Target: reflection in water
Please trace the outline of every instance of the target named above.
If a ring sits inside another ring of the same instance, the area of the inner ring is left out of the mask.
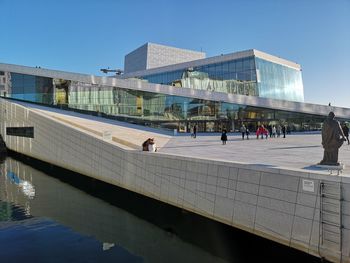
[[[162,262],[169,257],[170,262],[195,262],[197,258],[199,262],[225,262],[219,258],[197,247],[182,241],[174,235],[169,235],[166,231],[100,199],[87,194],[82,191],[10,158],[9,157],[1,167],[2,173],[0,180],[1,188],[0,199],[9,203],[15,204],[22,207],[24,211],[30,211],[30,215],[36,218],[50,218],[62,226],[66,226],[85,236],[92,237],[100,242],[100,251],[111,251],[118,247],[122,247],[134,255],[143,258],[144,262]],[[35,198],[26,194],[21,186],[22,181],[28,181],[35,189]],[[40,227],[44,230],[48,227],[45,220]],[[86,246],[83,242],[80,246]]]
[[[50,220],[41,218],[27,219],[18,223],[11,222],[0,227],[0,243],[4,249],[0,249],[0,261],[8,263],[27,262],[31,262],[35,263],[42,262],[100,262],[133,262],[138,263],[143,262],[141,258],[133,255],[122,247],[115,247],[107,251],[101,251],[100,242],[91,237],[83,236],[62,225]]]
[[[229,227],[147,198],[61,169],[49,169],[44,173],[11,158],[7,158],[0,168],[0,246],[8,244],[7,238],[11,241],[12,247],[21,247],[20,252],[15,249],[0,250],[0,262],[22,262],[46,262],[52,257],[58,262],[238,262],[264,261],[303,262],[319,262],[317,259]],[[43,163],[30,160],[31,164],[35,164],[40,170],[44,167]]]
[[[24,195],[26,195],[29,199],[33,199],[35,195],[35,190],[33,186],[30,182],[23,180],[20,179],[15,173],[11,171],[7,171],[7,177],[9,178],[10,182],[15,184],[19,186],[19,187],[22,191]]]
[[[104,250],[109,250],[111,248],[115,246],[115,244],[114,243],[110,243],[104,242],[103,245],[103,250],[106,251]]]

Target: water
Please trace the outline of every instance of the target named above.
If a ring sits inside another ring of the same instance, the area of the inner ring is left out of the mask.
[[[16,160],[7,156],[0,166],[0,262],[118,262],[236,262],[320,262],[319,259],[230,227],[182,210],[98,181],[30,159],[16,156]]]

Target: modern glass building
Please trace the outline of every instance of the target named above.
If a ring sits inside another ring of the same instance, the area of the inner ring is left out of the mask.
[[[187,132],[192,125],[196,124],[199,132],[218,132],[224,128],[231,131],[237,131],[243,122],[253,132],[259,124],[270,125],[287,125],[293,130],[319,130],[330,110],[334,111],[339,121],[350,122],[350,109],[313,104],[296,101],[303,100],[301,76],[300,70],[269,61],[255,56],[248,56],[237,58],[231,55],[226,61],[212,63],[207,65],[200,65],[190,62],[185,63],[193,65],[185,70],[170,70],[181,65],[167,66],[169,70],[157,74],[153,72],[165,69],[157,68],[128,74],[133,79],[125,79],[96,76],[0,63],[0,93],[2,97],[20,100],[73,110],[153,127],[167,129],[176,129],[180,132]],[[142,79],[134,79],[142,72],[151,73],[143,75]],[[165,83],[170,85],[149,83],[152,81]],[[275,99],[279,96],[285,99]],[[292,98],[286,101],[286,97]]]
[[[139,78],[147,81],[151,83],[156,83],[188,88],[197,89],[243,95],[302,102],[304,101],[304,96],[301,69],[300,65],[256,50],[249,50],[225,55],[202,59],[161,67],[133,72],[127,72],[122,78]],[[142,59],[137,59],[138,62]]]

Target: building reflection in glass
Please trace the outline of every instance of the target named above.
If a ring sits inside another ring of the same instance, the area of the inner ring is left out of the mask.
[[[7,97],[49,105],[54,105],[93,114],[97,114],[130,122],[160,128],[176,129],[181,132],[187,132],[190,126],[196,124],[199,132],[217,132],[224,128],[230,131],[237,131],[243,122],[251,131],[255,131],[258,126],[262,124],[266,126],[275,125],[288,125],[292,131],[320,130],[325,117],[316,115],[298,113],[258,107],[183,97],[140,91],[124,89],[116,87],[60,79],[56,79],[27,75],[16,73],[4,72],[4,75],[8,76],[6,85],[7,89],[5,93]],[[270,80],[261,78],[258,82],[255,76],[247,79],[243,91],[236,94],[251,95],[264,92],[264,85],[272,85],[275,95],[285,93],[282,83],[276,82],[272,84]],[[184,80],[190,83],[195,82],[199,85],[212,85],[216,87],[214,91],[230,92],[219,88],[225,86],[217,83],[224,81],[225,74],[217,75],[218,79],[213,82],[206,80],[207,76],[213,76],[217,74],[208,67],[206,74],[199,71],[188,72]],[[284,76],[288,70],[257,60],[258,70],[275,71]],[[246,64],[243,60],[242,65],[237,62],[234,67],[242,68],[243,72],[251,70],[251,62]],[[287,78],[302,90],[301,77],[296,76]],[[254,81],[254,88],[249,88],[248,81]],[[232,90],[240,90],[239,85]],[[300,96],[296,92],[293,96]],[[271,70],[265,69],[274,66]],[[224,71],[225,66],[220,67]]]

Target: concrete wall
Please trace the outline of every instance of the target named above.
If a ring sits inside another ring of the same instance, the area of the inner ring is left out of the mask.
[[[0,132],[8,148],[27,155],[119,186],[202,215],[295,248],[317,256],[321,256],[333,261],[350,262],[350,178],[343,176],[327,176],[303,170],[291,170],[253,166],[231,162],[224,162],[191,158],[155,153],[124,150],[115,143],[103,141],[101,137],[75,128],[37,112],[29,110],[19,105],[0,99]],[[342,254],[333,246],[320,243],[320,205],[319,182],[341,183],[343,188],[342,215]],[[34,126],[34,138],[15,137],[6,135],[6,127]],[[304,186],[305,180],[313,182],[313,190]]]

